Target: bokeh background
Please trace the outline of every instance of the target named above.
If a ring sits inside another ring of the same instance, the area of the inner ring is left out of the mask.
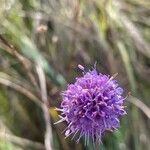
[[[126,103],[128,115],[121,119],[121,126],[118,131],[111,133],[106,133],[102,140],[103,142],[100,146],[100,150],[150,150],[150,43],[150,0],[0,0],[0,150],[51,150],[50,147],[53,146],[52,150],[93,150],[92,143],[85,147],[82,139],[79,144],[69,138],[65,139],[64,134],[60,133],[66,128],[65,122],[54,126],[54,122],[59,120],[58,113],[54,108],[60,106],[61,100],[60,92],[66,89],[67,83],[71,83],[75,81],[75,77],[83,75],[76,65],[81,64],[88,70],[97,62],[97,68],[100,72],[112,75],[118,73],[117,79],[122,87],[125,89],[125,97],[130,91],[131,95],[127,98]]]

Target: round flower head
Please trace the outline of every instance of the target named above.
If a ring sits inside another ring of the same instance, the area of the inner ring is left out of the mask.
[[[126,114],[123,104],[125,99],[122,95],[123,94],[123,90],[118,84],[116,80],[114,80],[114,76],[110,77],[109,75],[105,75],[97,72],[95,67],[94,69],[87,72],[84,71],[84,67],[80,65],[78,66],[83,72],[83,76],[78,78],[76,78],[76,82],[73,84],[68,85],[67,90],[62,93],[63,100],[61,104],[61,109],[57,109],[62,112],[60,118],[61,116],[61,120],[58,122],[65,121],[68,123],[68,126],[65,133],[67,138],[71,134],[75,135],[73,137],[78,133],[79,133],[79,137],[77,141],[79,141],[82,136],[84,136],[86,142],[88,141],[90,137],[95,141],[96,140],[101,141],[101,137],[104,133],[104,132],[109,130],[112,131],[120,126],[119,125],[119,117]]]

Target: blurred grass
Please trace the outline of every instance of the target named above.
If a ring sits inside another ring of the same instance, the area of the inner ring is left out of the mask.
[[[51,123],[53,135],[53,141],[54,149],[66,150],[75,149],[73,150],[93,149],[92,144],[85,147],[83,140],[78,144],[70,139],[65,139],[61,131],[65,129],[66,124],[64,123],[57,125],[52,124],[58,120],[58,113],[53,109],[59,106],[61,101],[60,92],[65,89],[67,82],[73,82],[75,77],[81,74],[77,68],[77,64],[82,64],[88,68],[92,67],[95,62],[97,62],[97,68],[102,72],[112,74],[119,72],[118,79],[120,83],[126,90],[125,96],[130,91],[133,96],[147,106],[147,114],[139,107],[132,102],[132,97],[129,97],[126,104],[128,113],[122,120],[120,129],[114,133],[107,133],[101,145],[101,150],[148,150],[150,146],[150,122],[148,116],[150,104],[150,81],[149,77],[150,73],[150,21],[149,17],[150,13],[150,2],[146,0],[141,1],[137,0],[107,0],[76,0],[72,1],[64,0],[59,1],[51,0],[1,0],[0,3],[0,120],[4,123],[3,128],[9,129],[12,136],[16,136],[21,138],[21,142],[18,143],[0,136],[0,149],[4,150],[29,149],[37,150],[37,141],[40,145],[38,149],[43,149],[45,129],[45,121],[43,115],[43,111],[40,105],[43,104],[40,93],[40,88],[37,71],[37,65],[40,65],[44,71],[46,76],[46,83],[48,94],[49,107],[51,119]]]

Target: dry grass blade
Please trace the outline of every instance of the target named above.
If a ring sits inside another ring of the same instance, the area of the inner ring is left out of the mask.
[[[40,143],[33,141],[23,138],[13,135],[9,134],[4,132],[5,133],[1,132],[0,134],[0,138],[3,139],[4,139],[13,143],[21,146],[22,147],[28,147],[28,146],[33,148],[37,150],[44,150],[44,145]]]
[[[37,72],[39,79],[41,90],[41,97],[43,102],[42,107],[43,112],[44,116],[46,129],[45,134],[45,146],[46,150],[53,150],[52,143],[52,131],[50,123],[51,122],[50,117],[48,106],[47,90],[46,87],[46,81],[44,72],[41,66],[39,65],[37,65],[36,70],[37,68]]]
[[[150,45],[147,43],[146,42],[143,38],[141,34],[135,26],[127,17],[122,15],[121,19],[125,26],[127,31],[132,38],[136,47],[138,48],[136,49],[147,57],[150,58],[150,48],[149,50]]]
[[[141,101],[137,98],[132,96],[130,96],[129,101],[130,102],[140,109],[150,120],[150,108],[147,106]]]
[[[15,83],[12,81],[8,79],[5,79],[5,78],[1,76],[1,73],[0,76],[0,84],[2,84],[6,86],[10,87],[15,90],[24,95],[34,102],[39,106],[41,107],[42,103],[43,102],[39,102],[41,101],[37,98],[39,97],[37,97],[31,92],[29,92],[31,91],[27,89],[20,85]]]
[[[123,4],[119,1],[115,1],[117,0],[113,1],[114,7],[115,5],[118,10],[117,12],[116,15],[118,20],[116,21],[120,20],[121,20],[121,21],[123,24],[127,33],[129,34],[132,39],[134,43],[132,43],[136,46],[137,50],[147,57],[150,58],[150,48],[149,50],[150,46],[149,43],[144,39],[142,34],[135,25],[129,18],[129,17],[126,16],[128,15],[124,15],[126,14],[120,11],[119,10],[122,6]]]
[[[17,51],[14,47],[14,46],[8,43],[7,40],[6,41],[2,35],[0,35],[0,44],[4,49],[5,50],[16,58],[22,65],[26,71],[29,78],[35,87],[38,87],[37,84],[36,80],[31,71],[31,62]]]

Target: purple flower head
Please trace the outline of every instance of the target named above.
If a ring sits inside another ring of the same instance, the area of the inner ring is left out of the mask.
[[[74,134],[73,138],[77,133],[79,133],[79,137],[77,141],[79,141],[82,136],[84,136],[87,142],[89,138],[92,138],[94,142],[96,140],[101,141],[101,137],[104,133],[104,132],[108,130],[113,131],[113,130],[118,128],[119,126],[119,117],[126,114],[123,104],[125,99],[123,96],[123,90],[118,84],[116,80],[114,80],[114,76],[110,77],[109,75],[105,75],[97,72],[96,68],[87,72],[84,71],[84,67],[80,65],[78,67],[83,71],[83,75],[82,77],[76,78],[76,82],[73,84],[68,85],[67,90],[62,93],[63,100],[61,104],[61,109],[58,109],[62,112],[61,115],[61,120],[58,122],[65,121],[68,123],[68,127],[66,129],[66,137],[67,137],[72,134]]]

